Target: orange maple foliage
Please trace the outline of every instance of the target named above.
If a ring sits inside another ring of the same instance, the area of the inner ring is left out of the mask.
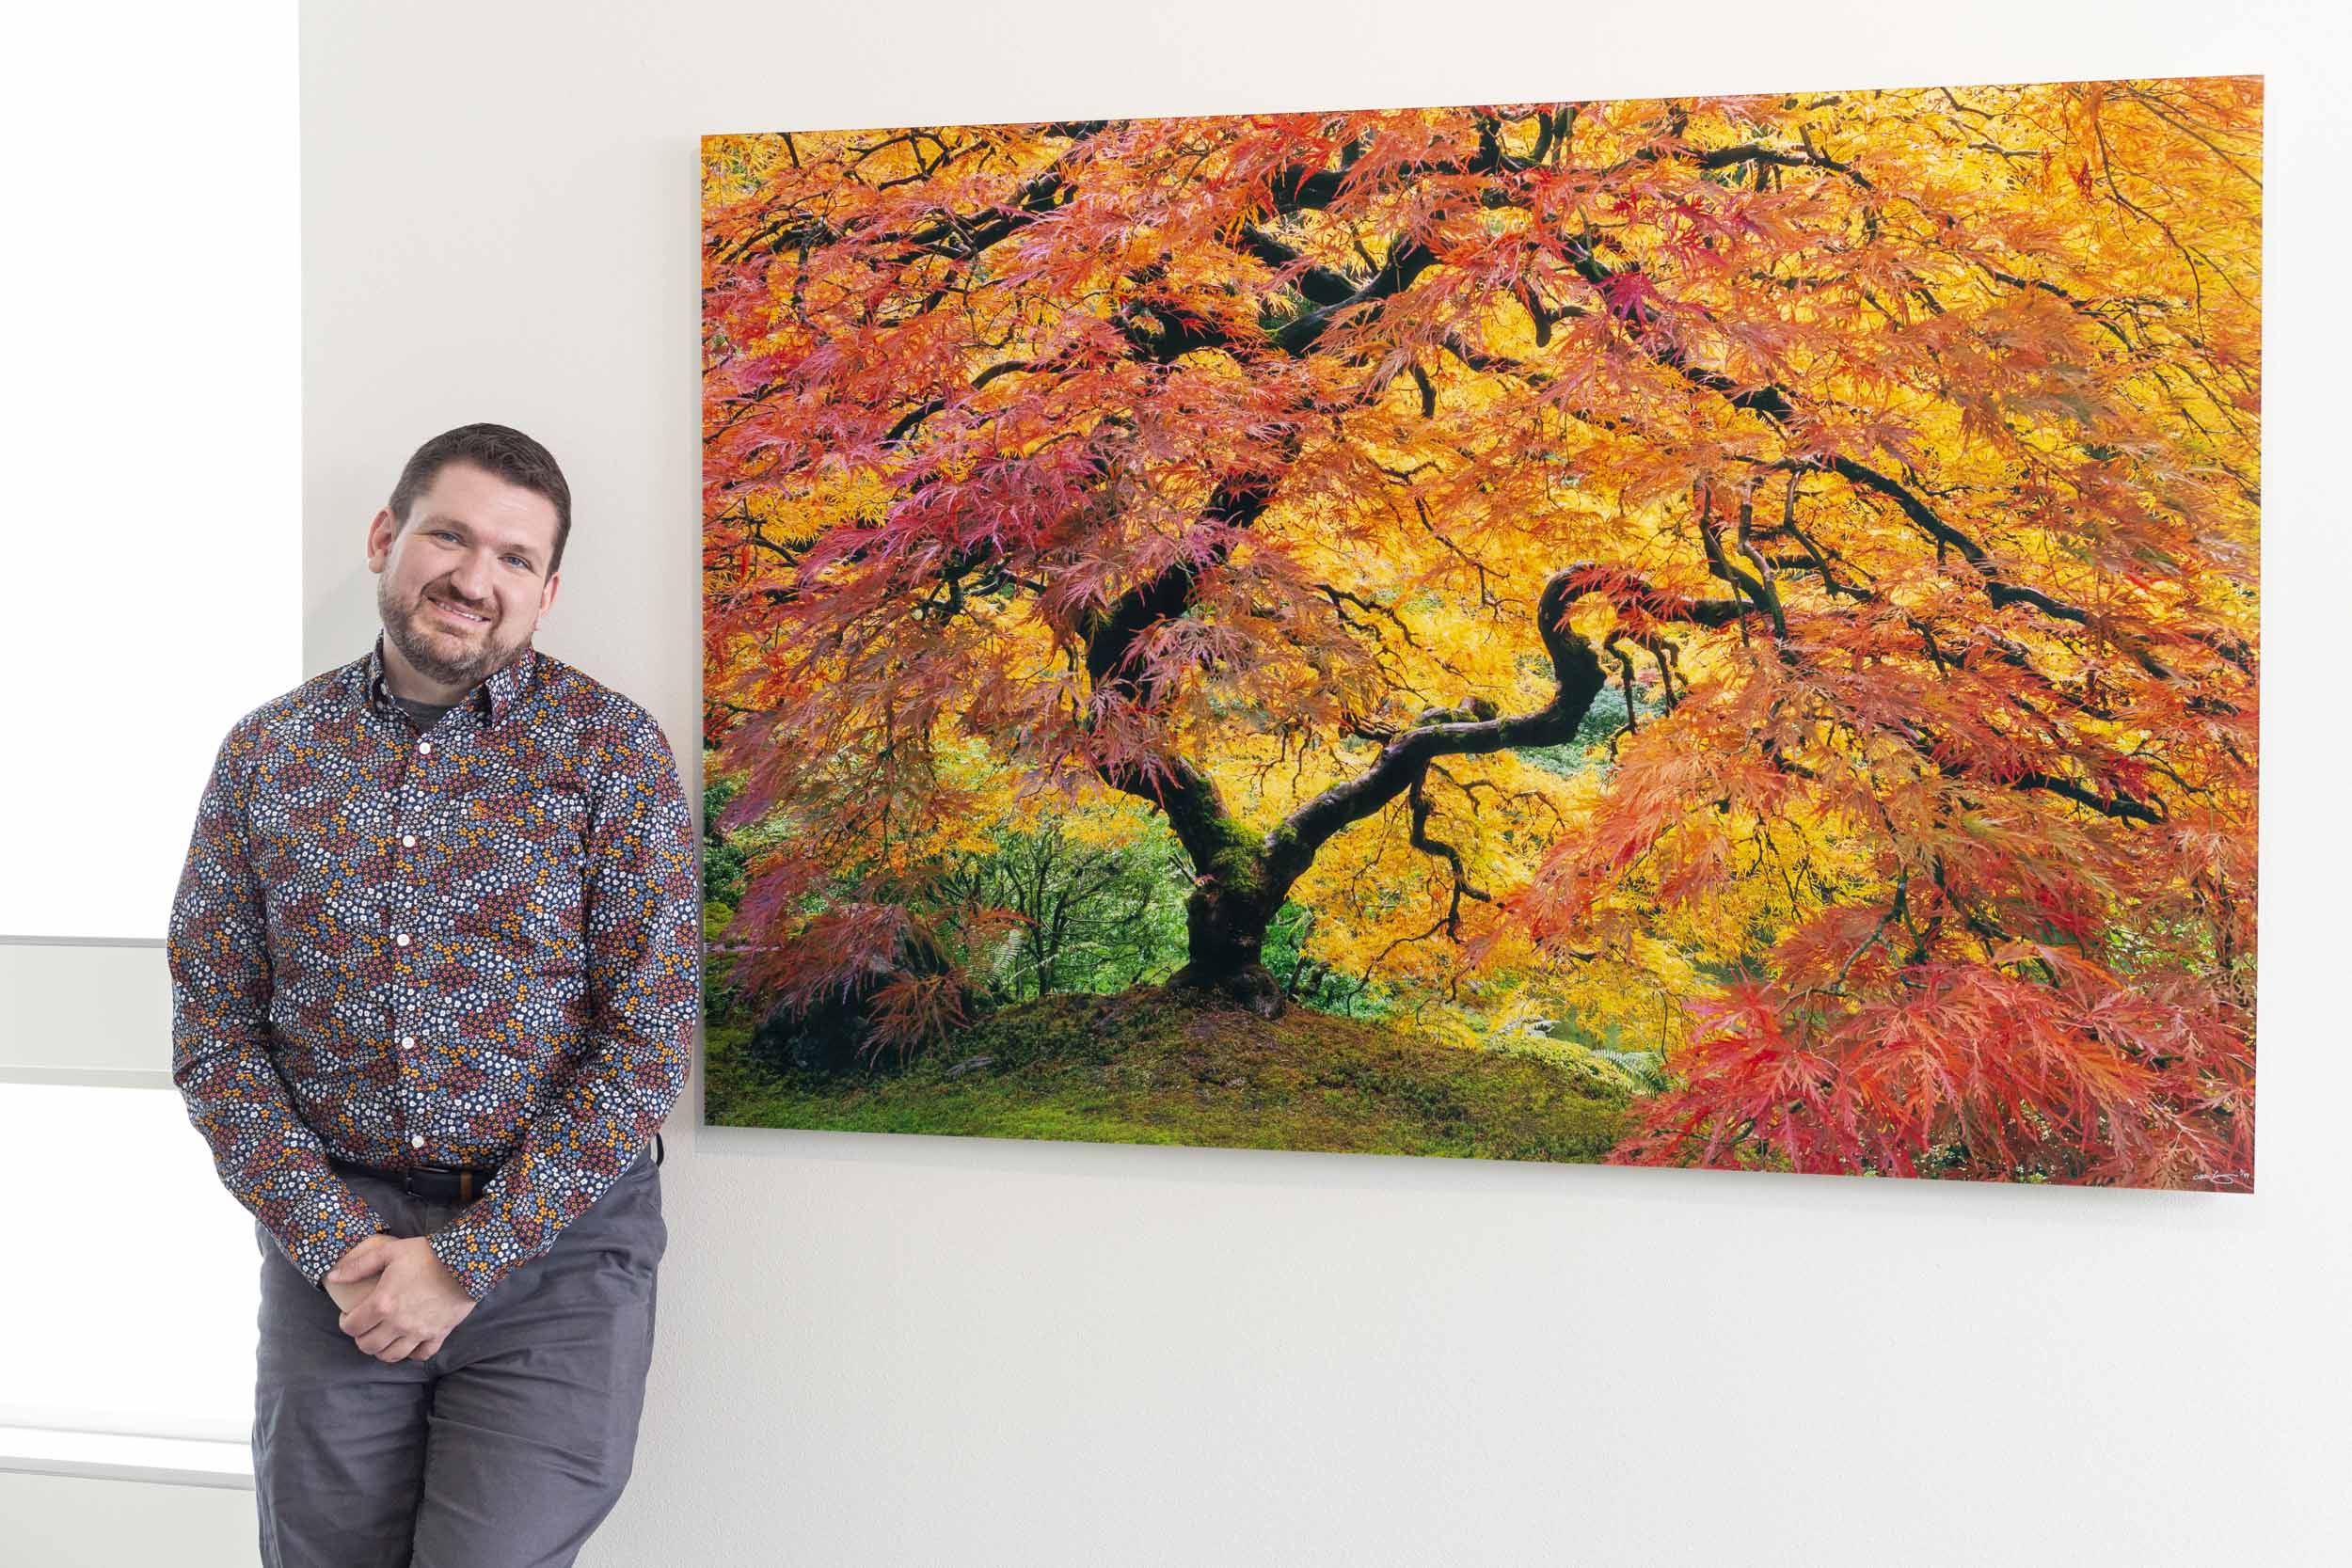
[[[1669,1071],[1619,1159],[2245,1188],[2252,1173],[2261,84],[2234,78],[723,137],[706,142],[706,564],[709,740],[746,782],[726,824],[783,823],[736,918],[744,985],[807,998],[896,972],[884,1015],[958,1018],[951,959],[893,971],[929,853],[987,802],[1134,800],[1163,816],[1189,860],[1188,961],[1171,982],[1273,1011],[1284,999],[1261,964],[1269,925],[1288,902],[1311,907],[1332,955],[1445,994],[1528,986],[1616,1032],[1653,1029]],[[872,868],[851,900],[815,894],[849,860]]]

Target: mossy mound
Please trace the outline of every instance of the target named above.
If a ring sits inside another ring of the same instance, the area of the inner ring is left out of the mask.
[[[901,1070],[832,1075],[766,1070],[745,1053],[749,1024],[716,1022],[709,1029],[707,1116],[711,1124],[1579,1162],[1601,1160],[1625,1128],[1629,1093],[1608,1071],[1521,1053],[1444,1046],[1379,1022],[1345,1019],[1295,1007],[1272,1022],[1243,1010],[1180,1000],[1154,987],[1114,995],[1059,995],[995,1012]]]

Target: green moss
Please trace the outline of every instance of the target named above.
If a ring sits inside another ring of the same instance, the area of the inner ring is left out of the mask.
[[[1518,1053],[1444,1047],[1381,1022],[1295,1009],[1272,1022],[1239,1010],[1195,1006],[1148,987],[1114,996],[1058,995],[995,1013],[905,1072],[837,1077],[764,1072],[742,1055],[743,1026],[717,1024],[709,1032],[707,1116],[715,1124],[1582,1162],[1599,1161],[1618,1139],[1628,1115],[1625,1090],[1597,1071]]]
[[[1220,818],[1212,825],[1218,842],[1204,870],[1230,895],[1254,899],[1263,889],[1264,869],[1260,841],[1232,818]]]

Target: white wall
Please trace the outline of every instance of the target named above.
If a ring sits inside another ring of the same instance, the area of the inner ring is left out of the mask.
[[[168,1560],[193,1567],[254,1560],[253,1498],[234,1474],[250,1417],[255,1252],[250,1221],[227,1198],[170,1084],[169,996],[162,938],[199,797],[219,740],[239,715],[300,676],[298,65],[293,0],[215,8],[117,0],[104,6],[13,8],[0,58],[0,190],[6,190],[6,243],[0,246],[0,436],[8,484],[0,514],[0,666],[9,676],[0,713],[0,1564],[52,1568]]]
[[[2347,867],[2332,800],[2345,759],[2334,633],[2352,559],[2329,489],[2347,356],[2341,291],[2344,25],[2315,5],[2104,4],[1681,6],[1092,5],[456,4],[311,6],[303,18],[307,669],[356,657],[374,628],[358,535],[411,443],[444,425],[490,417],[539,434],[567,465],[580,505],[564,593],[542,642],[649,703],[692,767],[697,721],[697,135],[710,131],[2256,71],[2271,76],[2267,842],[2261,1192],[2249,1199],[700,1128],[698,1084],[674,1120],[660,1340],[634,1484],[583,1561],[914,1563],[2292,1563],[2331,1560],[2344,1536],[2346,1260],[2342,890]]]
[[[132,0],[127,4],[11,8],[0,75],[0,180],[9,238],[0,249],[0,413],[8,488],[0,525],[8,579],[0,633],[9,750],[48,742],[56,757],[0,768],[0,939],[162,940],[199,800],[221,737],[244,712],[298,679],[294,593],[298,448],[295,6],[285,0],[204,8]],[[0,1069],[22,1058],[0,1043]]]
[[[122,1568],[128,1564],[170,1564],[172,1568],[245,1568],[259,1561],[250,1490],[153,1484],[73,1476],[0,1473],[0,1560],[13,1568]]]

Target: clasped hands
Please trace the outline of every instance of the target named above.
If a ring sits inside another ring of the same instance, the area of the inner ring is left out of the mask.
[[[339,1325],[364,1353],[385,1363],[426,1359],[437,1353],[448,1334],[478,1305],[421,1237],[399,1238],[378,1232],[357,1244],[323,1278],[328,1293],[342,1310]]]

